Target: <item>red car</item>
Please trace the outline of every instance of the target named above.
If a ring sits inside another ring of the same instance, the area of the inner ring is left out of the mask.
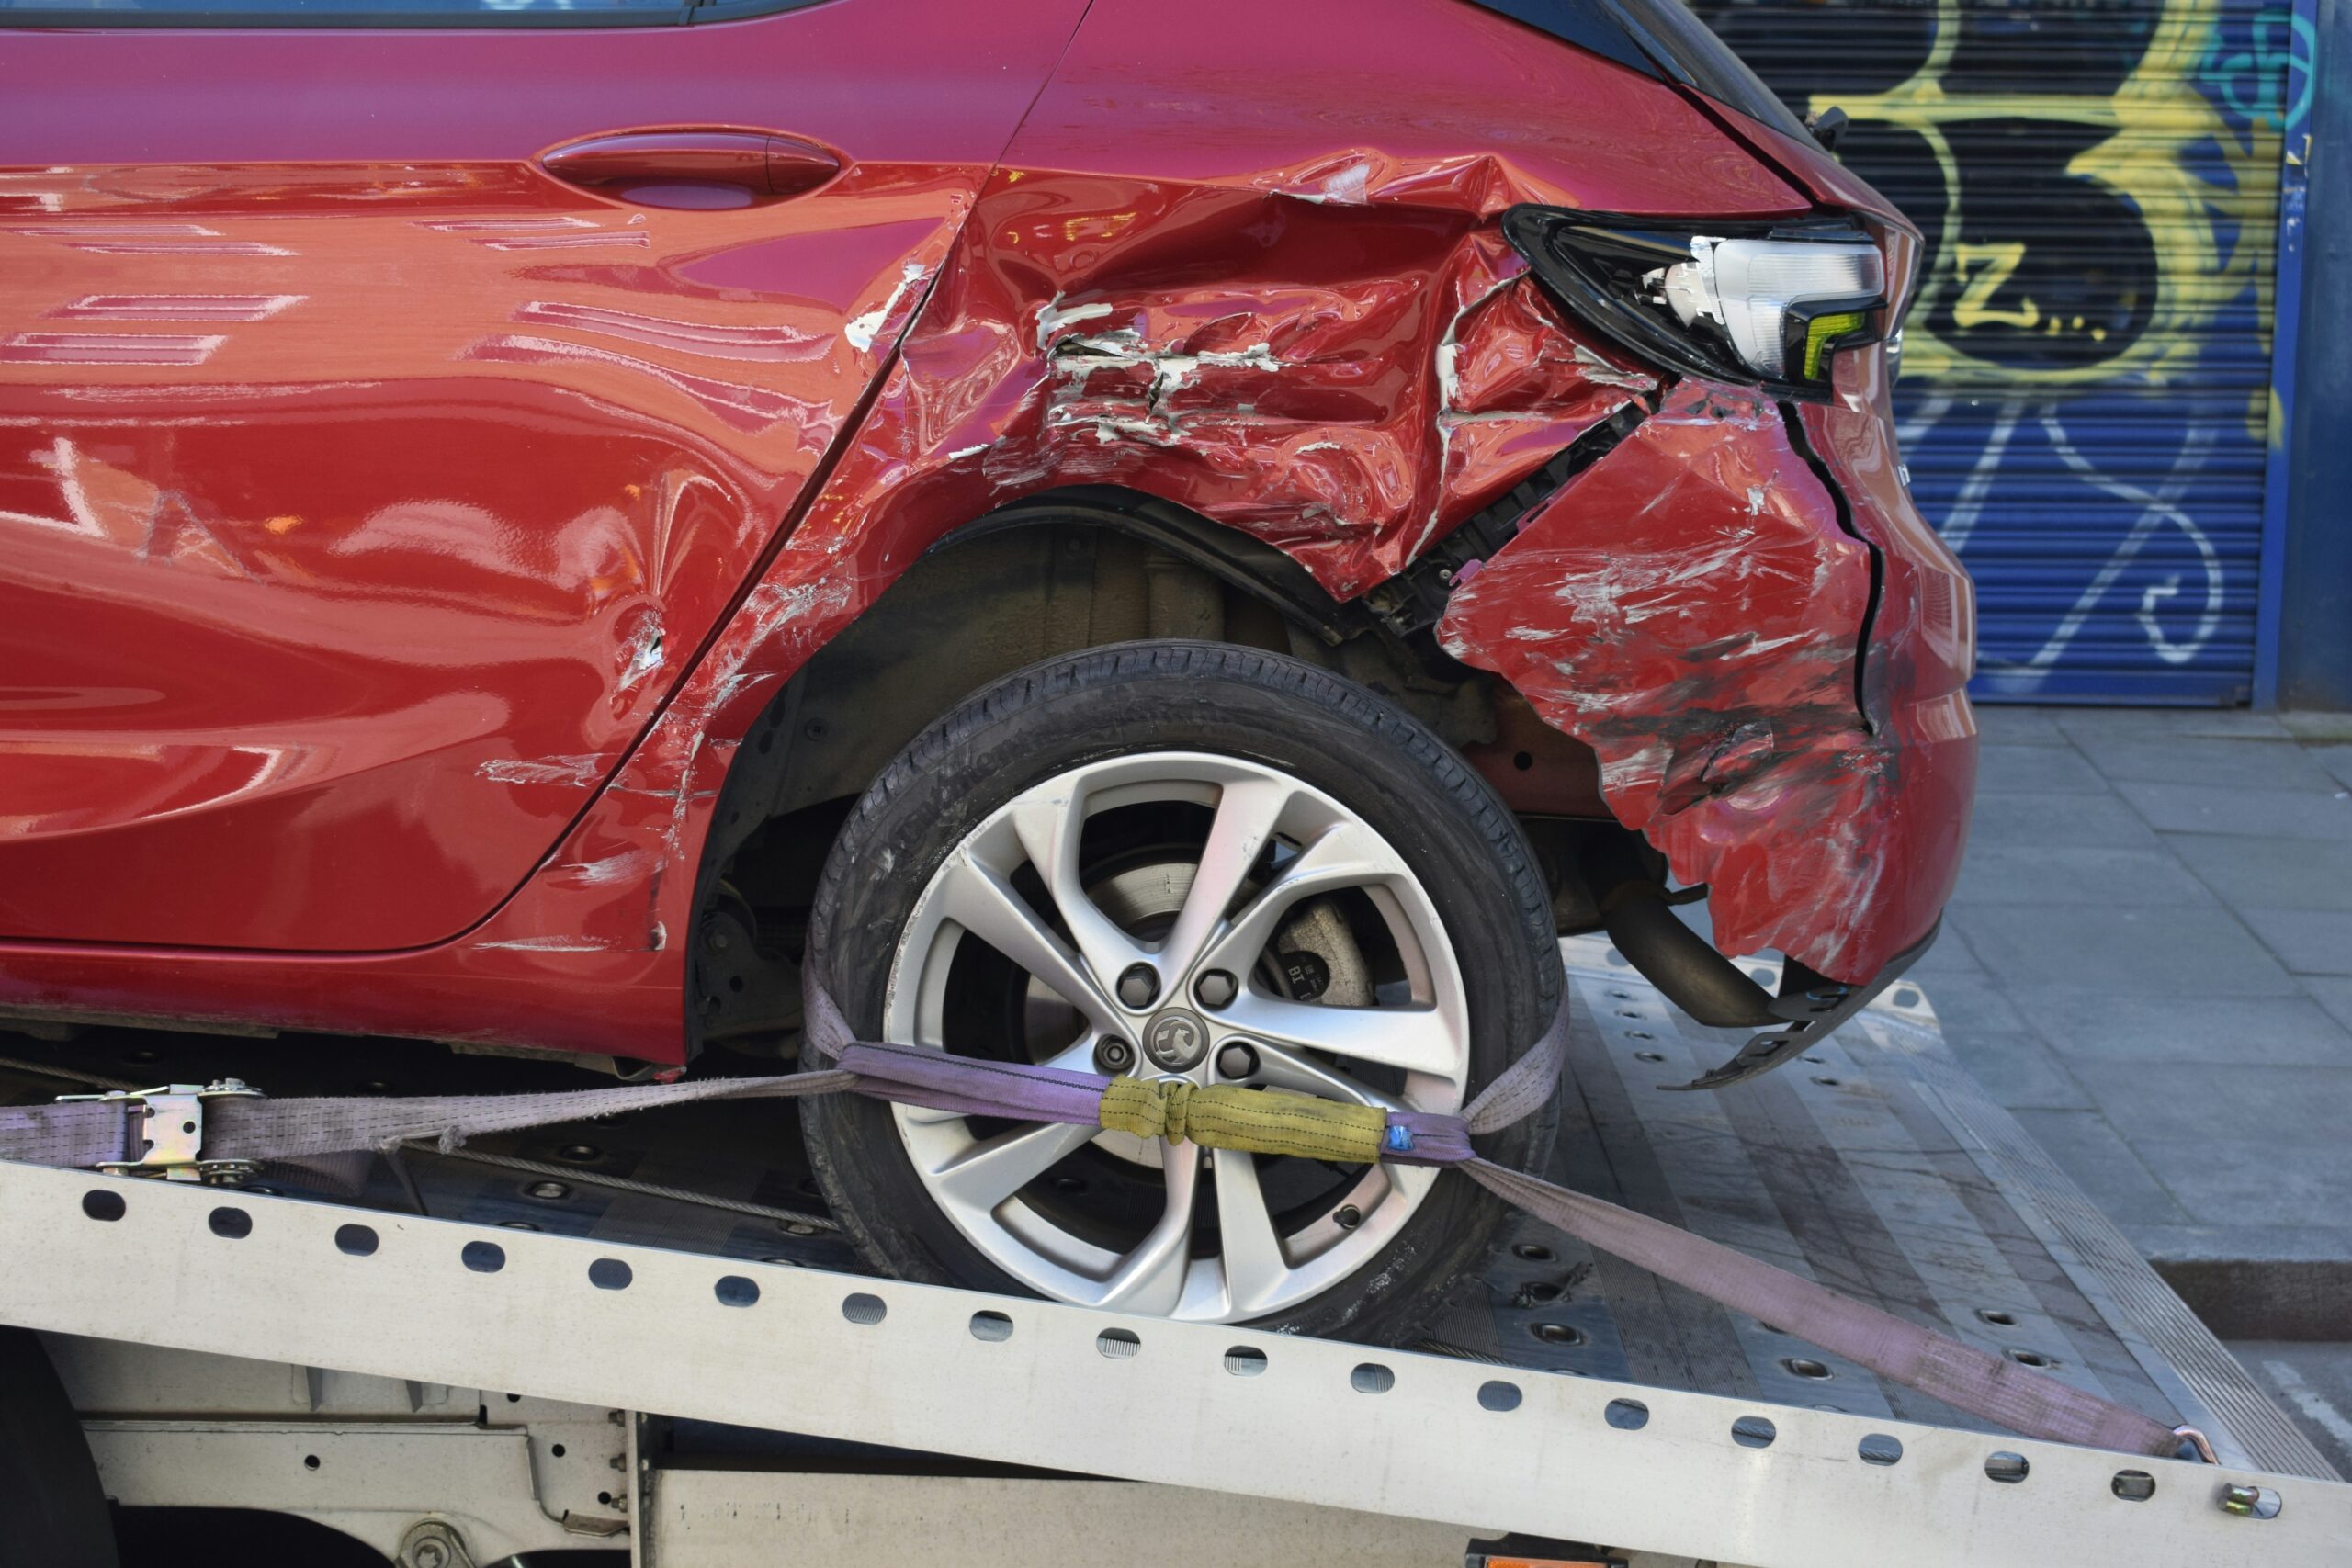
[[[136,0],[8,10],[0,82],[0,1007],[14,1021],[175,1021],[567,1053],[624,1071],[793,1046],[807,941],[856,1029],[959,1052],[1452,1110],[1540,1035],[1563,993],[1555,931],[1600,927],[1702,1021],[1760,1032],[1709,1084],[1736,1081],[1836,1024],[1930,938],[1958,867],[1973,776],[1969,584],[1909,502],[1886,402],[1918,241],[1674,0],[1204,0],[1175,12],[1137,0],[545,2],[541,0]],[[901,1274],[1203,1319],[1400,1336],[1493,1241],[1500,1208],[1464,1182],[920,1112],[836,1096],[804,1115],[823,1192],[877,1263]],[[1784,951],[1789,979],[1769,997],[1667,908],[1702,888],[1722,952]],[[1494,1157],[1534,1163],[1551,1136],[1540,1116],[1491,1139]]]

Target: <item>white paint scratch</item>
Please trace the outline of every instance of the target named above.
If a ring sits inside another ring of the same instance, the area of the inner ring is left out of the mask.
[[[927,270],[920,261],[910,261],[904,265],[901,277],[883,304],[875,310],[853,319],[844,325],[843,335],[852,346],[861,352],[869,351],[902,298],[924,277]]]
[[[595,755],[549,758],[542,761],[503,760],[484,762],[476,769],[477,776],[488,781],[511,784],[525,784],[578,785],[594,783],[606,766],[607,759]]]

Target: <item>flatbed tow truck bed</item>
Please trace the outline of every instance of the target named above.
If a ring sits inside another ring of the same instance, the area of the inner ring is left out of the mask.
[[[1686,1023],[1601,939],[1566,942],[1577,1020],[1554,1179],[1663,1218],[2210,1437],[2219,1467],[2018,1439],[1815,1348],[1522,1219],[1506,1262],[1464,1288],[1430,1339],[1400,1350],[1151,1319],[866,1278],[836,1235],[779,1214],[815,1210],[786,1110],[752,1102],[706,1105],[480,1141],[469,1152],[530,1161],[544,1170],[427,1156],[410,1162],[426,1218],[385,1174],[355,1203],[0,1165],[0,1320],[44,1331],[114,1498],[123,1505],[266,1508],[311,1515],[425,1568],[567,1547],[628,1547],[643,1564],[814,1563],[929,1552],[942,1562],[1445,1562],[1471,1538],[1511,1531],[1658,1559],[1769,1565],[2345,1563],[2352,1561],[2352,1491],[2143,1261],[1947,1053],[1923,987],[1904,982],[1796,1065],[1720,1094],[1670,1091],[1729,1054],[1738,1036]],[[737,1200],[748,1212],[695,1206],[601,1184],[613,1177]],[[158,1078],[203,1043],[159,1036]]]

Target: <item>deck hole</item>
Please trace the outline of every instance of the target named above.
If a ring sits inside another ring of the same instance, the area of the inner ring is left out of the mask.
[[[602,1158],[602,1151],[595,1145],[581,1143],[564,1145],[557,1150],[558,1156],[568,1163],[585,1164],[593,1163]]]
[[[881,1323],[887,1314],[887,1305],[881,1298],[867,1292],[853,1292],[844,1298],[842,1308],[843,1316],[850,1322],[863,1325],[873,1325]]]
[[[2152,1497],[2156,1488],[2155,1481],[2148,1472],[2137,1470],[2125,1470],[2116,1473],[2110,1483],[2110,1490],[2116,1497],[2126,1501],[2141,1502]]]
[[[127,1208],[123,1196],[105,1189],[85,1190],[81,1199],[81,1210],[88,1219],[104,1222],[118,1221],[123,1217]]]
[[[1734,1441],[1746,1448],[1759,1449],[1770,1447],[1777,1438],[1777,1429],[1772,1420],[1759,1416],[1744,1416],[1734,1422],[1731,1432]]]
[[[358,1224],[346,1224],[338,1227],[334,1235],[334,1244],[340,1251],[349,1256],[365,1257],[373,1255],[379,1247],[379,1235],[372,1227]]]
[[[1140,1343],[1138,1337],[1133,1332],[1124,1329],[1114,1328],[1102,1331],[1097,1337],[1097,1350],[1105,1358],[1116,1359],[1133,1359],[1139,1354]]]
[[[1586,1337],[1582,1331],[1567,1324],[1547,1321],[1531,1325],[1531,1333],[1541,1341],[1548,1344],[1571,1346],[1584,1344]]]
[[[1367,1362],[1358,1364],[1351,1372],[1351,1386],[1358,1393],[1379,1394],[1388,1392],[1394,1387],[1396,1380],[1393,1370],[1383,1364]]]
[[[1890,1466],[1899,1461],[1904,1452],[1903,1445],[1899,1439],[1888,1434],[1873,1433],[1862,1438],[1857,1445],[1858,1455],[1866,1463],[1878,1466]]]
[[[1780,1364],[1792,1375],[1808,1380],[1826,1381],[1834,1377],[1834,1371],[1825,1363],[1807,1358],[1792,1357],[1783,1359]]]
[[[1611,1402],[1604,1409],[1604,1419],[1610,1427],[1623,1430],[1631,1431],[1642,1429],[1648,1422],[1650,1414],[1646,1405],[1640,1401],[1629,1399],[1617,1399]]]
[[[1520,751],[1514,755],[1513,763],[1516,770],[1524,772],[1532,769],[1535,761],[1531,752]]]
[[[1646,1031],[1636,1030],[1626,1032],[1627,1038],[1634,1040],[1645,1041],[1655,1040],[1656,1036],[1653,1032]]]
[[[1975,1314],[1986,1324],[2002,1326],[2015,1326],[2018,1321],[2015,1314],[2002,1309],[1979,1308]]]
[[[1606,995],[1613,999],[1628,1000],[1632,998],[1632,993],[1623,989],[1616,988],[1607,990]]]
[[[1645,1015],[1637,1010],[1628,1009],[1622,1009],[1617,1010],[1617,1016],[1626,1019],[1634,1020],[1641,1020]]]
[[[542,1201],[563,1201],[571,1197],[573,1189],[567,1183],[552,1179],[533,1181],[522,1188],[525,1197]]]
[[[1236,1376],[1248,1377],[1261,1375],[1267,1368],[1267,1358],[1263,1352],[1250,1347],[1233,1347],[1225,1353],[1223,1362],[1226,1371]]]
[[[615,1258],[599,1258],[593,1261],[588,1269],[588,1278],[595,1288],[607,1291],[618,1291],[628,1289],[633,1279],[633,1271],[627,1262]]]
[[[1984,1472],[1989,1479],[1997,1483],[2015,1484],[2026,1479],[2030,1472],[2030,1463],[2025,1457],[2015,1452],[2003,1450],[1990,1454],[1984,1463]]]
[[[1800,1058],[1805,1063],[1811,1065],[1825,1065],[1827,1058],[1816,1054],[1808,1054]]]
[[[756,1303],[761,1293],[756,1282],[745,1277],[729,1275],[719,1278],[714,1284],[714,1296],[721,1304],[731,1307],[749,1307]]]
[[[1667,1059],[1663,1054],[1654,1051],[1645,1050],[1634,1052],[1635,1059],[1645,1063],[1654,1064],[1663,1063]]]
[[[1829,1088],[1843,1087],[1843,1080],[1835,1077],[1824,1076],[1815,1076],[1812,1080],[1815,1085]]]
[[[983,1310],[973,1314],[969,1321],[969,1331],[974,1338],[986,1342],[1001,1342],[1011,1338],[1014,1326],[1009,1316],[1000,1312]]]
[[[1496,1380],[1483,1383],[1477,1393],[1478,1403],[1483,1409],[1496,1413],[1507,1413],[1517,1409],[1522,1402],[1523,1395],[1519,1386],[1507,1381]]]
[[[1555,1255],[1550,1247],[1535,1243],[1521,1243],[1514,1246],[1512,1249],[1514,1256],[1523,1260],[1532,1262],[1549,1262],[1555,1260]]]
[[[322,1461],[316,1454],[305,1456],[303,1462],[305,1469],[311,1471],[318,1471],[322,1466]]]
[[[510,1219],[499,1223],[502,1228],[526,1232],[538,1232],[542,1227],[532,1222],[516,1219]]]
[[[565,1457],[567,1450],[566,1446],[561,1443],[551,1444],[550,1450],[551,1457],[560,1458]]]
[[[1921,994],[1916,987],[1903,987],[1898,988],[1893,993],[1892,1001],[1896,1007],[1908,1009],[1918,1006],[1922,999]]]
[[[596,1495],[598,1506],[610,1506],[613,1501],[612,1495],[608,1492],[599,1492]]]
[[[2054,1358],[2035,1350],[2013,1347],[2006,1352],[2008,1358],[2019,1364],[2032,1368],[2044,1369],[2054,1367],[2058,1364]]]
[[[228,1239],[243,1239],[251,1235],[253,1225],[250,1214],[244,1210],[230,1206],[222,1206],[212,1209],[208,1219],[209,1229],[216,1235]]]
[[[503,1268],[507,1258],[503,1248],[496,1243],[478,1240],[468,1242],[461,1250],[461,1261],[469,1270],[482,1273],[495,1273]]]

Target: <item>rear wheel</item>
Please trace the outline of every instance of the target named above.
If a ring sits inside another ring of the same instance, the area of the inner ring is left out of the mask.
[[[1154,643],[1093,650],[1031,668],[981,693],[920,738],[876,782],[835,844],[814,910],[829,983],[860,1034],[979,1056],[1323,1096],[1419,1111],[1456,1111],[1543,1030],[1562,984],[1544,888],[1517,823],[1472,771],[1411,720],[1355,685],[1301,661],[1221,645]],[[812,1161],[829,1199],[877,1262],[902,1276],[1178,1317],[1399,1338],[1420,1327],[1491,1245],[1501,1206],[1471,1184],[1420,1168],[1258,1156],[1102,1131],[954,1116],[839,1096],[804,1103]],[[1526,1164],[1549,1144],[1549,1111],[1490,1138],[1489,1156]]]

